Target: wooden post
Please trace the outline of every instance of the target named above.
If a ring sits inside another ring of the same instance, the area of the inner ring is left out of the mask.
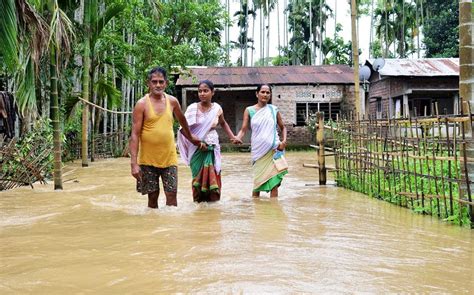
[[[474,87],[472,81],[474,77],[474,66],[472,62],[474,56],[473,37],[472,37],[474,25],[473,24],[474,17],[472,0],[459,0],[459,7],[459,68],[460,72],[459,83],[459,94],[463,102],[462,109],[464,114],[471,115],[471,109],[474,105]],[[465,158],[470,157],[474,157],[474,145],[471,140],[467,145],[463,147],[463,152],[462,156]],[[474,178],[474,163],[467,163],[466,166],[467,171],[466,182],[467,183]],[[472,134],[474,127],[471,120],[464,124],[463,136],[467,135],[472,138]],[[469,216],[470,214],[471,227],[474,228],[474,206],[469,206]],[[469,190],[465,186],[464,191]],[[471,198],[470,193],[468,198]]]
[[[319,184],[322,185],[326,185],[326,176],[325,157],[324,152],[325,154],[324,141],[324,115],[321,111],[317,113],[317,118],[318,124],[316,137],[317,143],[319,146],[318,156],[319,176]]]

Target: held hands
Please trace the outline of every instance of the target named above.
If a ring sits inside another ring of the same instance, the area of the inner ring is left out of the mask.
[[[235,136],[231,138],[230,137],[230,141],[234,144],[241,144],[243,143],[241,139]]]
[[[198,149],[202,151],[207,151],[208,149],[208,145],[204,142],[200,142],[198,146]]]
[[[200,147],[201,141],[196,135],[192,134],[191,135],[191,140],[190,140],[193,145]]]

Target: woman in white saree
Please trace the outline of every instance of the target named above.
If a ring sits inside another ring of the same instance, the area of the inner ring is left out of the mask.
[[[286,146],[287,130],[283,123],[280,113],[276,107],[269,103],[271,99],[271,87],[266,84],[257,86],[256,95],[258,100],[257,104],[246,108],[243,115],[243,120],[242,127],[237,136],[240,141],[250,126],[252,132],[251,139],[251,150],[254,179],[253,192],[253,197],[259,197],[261,191],[270,192],[270,197],[278,197],[278,189],[282,181],[284,175],[288,173],[287,169],[279,170],[276,166],[274,160],[274,156],[280,155],[284,150]],[[278,134],[277,125],[281,132],[281,142]]]

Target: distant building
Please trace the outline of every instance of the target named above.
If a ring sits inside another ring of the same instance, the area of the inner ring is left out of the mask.
[[[186,109],[187,105],[199,101],[197,91],[198,81],[209,78],[216,86],[216,94],[213,100],[221,105],[224,111],[224,115],[232,130],[236,132],[241,128],[243,113],[246,107],[255,104],[257,100],[255,94],[256,86],[263,83],[271,84],[273,90],[272,103],[279,108],[288,131],[288,143],[293,144],[308,144],[314,142],[314,134],[310,134],[305,124],[309,114],[319,111],[324,111],[326,119],[334,119],[342,112],[348,112],[355,109],[354,104],[353,70],[347,65],[327,65],[325,66],[295,66],[273,67],[227,67],[191,68],[188,73],[181,73],[177,82],[176,87],[183,109]],[[226,143],[227,137],[221,132],[221,140]],[[249,143],[249,134],[244,141]]]
[[[366,114],[376,114],[377,118],[388,117],[393,118],[411,116],[430,116],[436,114],[457,114],[459,109],[459,58],[428,58],[426,59],[385,59],[385,65],[376,72],[373,66],[374,61],[367,61],[366,65],[370,67],[372,71],[369,80],[370,84],[365,84],[365,102]]]

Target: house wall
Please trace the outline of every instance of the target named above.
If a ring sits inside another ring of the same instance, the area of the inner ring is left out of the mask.
[[[388,111],[391,117],[393,114],[393,108],[391,99],[403,96],[404,94],[408,95],[409,101],[412,97],[411,95],[413,89],[420,91],[426,91],[426,97],[439,97],[437,90],[441,91],[448,90],[457,89],[459,84],[459,77],[385,77],[380,80],[378,79],[372,79],[369,90],[369,114],[376,114],[377,108],[376,98],[381,97],[382,99],[382,116],[386,117]],[[453,102],[454,104],[454,94],[452,94]]]
[[[354,87],[343,85],[296,85],[294,86],[288,85],[286,86],[272,86],[272,104],[278,107],[284,123],[287,128],[287,140],[289,144],[313,144],[315,139],[306,126],[296,126],[296,102],[327,103],[341,103],[341,112],[348,112],[355,109],[354,102]],[[223,108],[225,118],[231,129],[236,134],[240,130],[244,111],[246,107],[255,104],[257,101],[254,90],[230,90],[226,91],[216,91],[213,101],[219,103]],[[199,101],[196,91],[191,91],[187,90],[187,105]],[[229,143],[227,136],[221,128],[217,128],[222,143]],[[244,138],[245,143],[250,143],[250,130]]]

